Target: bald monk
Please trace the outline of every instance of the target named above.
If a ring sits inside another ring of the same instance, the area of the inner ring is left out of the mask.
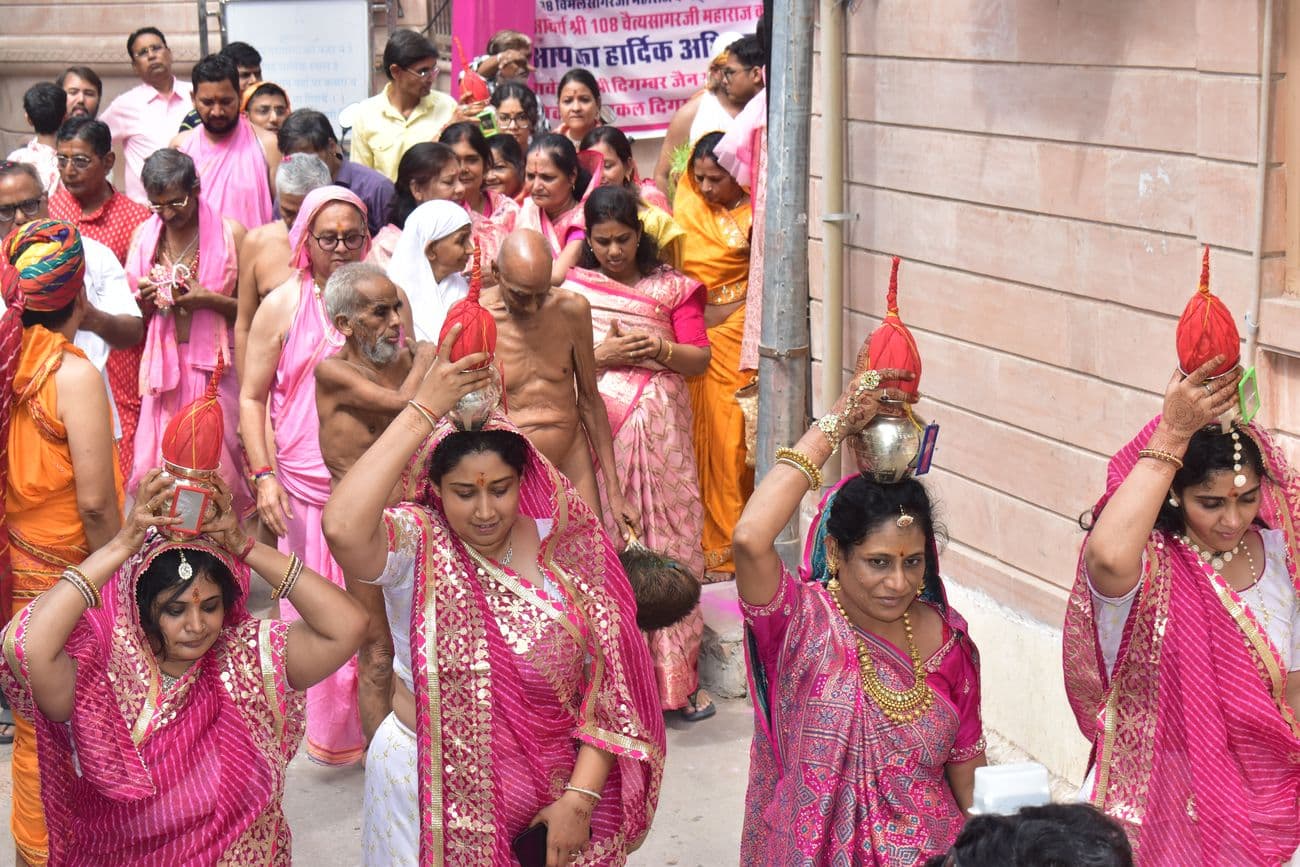
[[[395,284],[377,266],[357,263],[342,266],[328,279],[323,293],[327,315],[346,341],[338,353],[317,363],[315,377],[320,449],[334,486],[412,398],[436,358],[436,348],[432,343],[401,342],[402,302]]]
[[[297,276],[297,272],[290,263],[292,257],[289,241],[289,233],[305,196],[313,190],[331,184],[330,168],[316,155],[299,154],[286,157],[276,169],[275,183],[281,218],[247,232],[239,252],[238,303],[235,327],[235,352],[237,369],[242,375],[247,340],[253,317],[262,300],[273,290]]]
[[[580,295],[551,285],[552,254],[545,238],[533,230],[520,229],[508,235],[492,268],[498,284],[482,292],[482,305],[493,314],[498,330],[496,353],[504,372],[510,418],[531,441],[567,477],[598,517],[603,514],[591,455],[593,451],[603,472],[617,476],[610,424],[597,384],[592,323],[589,303]],[[639,513],[623,498],[620,484],[604,485],[610,510],[639,532]]]

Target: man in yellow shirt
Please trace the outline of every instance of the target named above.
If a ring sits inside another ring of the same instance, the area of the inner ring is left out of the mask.
[[[432,91],[437,77],[437,50],[429,40],[412,30],[397,30],[387,42],[383,55],[384,68],[389,81],[384,90],[360,104],[352,130],[351,160],[375,169],[396,181],[398,163],[403,153],[416,143],[435,141],[442,130],[452,119],[458,105],[450,95]]]

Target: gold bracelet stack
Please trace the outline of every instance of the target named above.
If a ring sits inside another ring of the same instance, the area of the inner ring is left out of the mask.
[[[62,580],[66,580],[75,587],[85,602],[87,608],[101,608],[102,600],[98,588],[89,580],[81,570],[74,566],[68,566],[61,575]]]
[[[775,462],[791,466],[803,473],[807,479],[811,490],[819,490],[823,485],[823,477],[821,471],[808,456],[790,447],[780,447],[775,453]]]
[[[293,591],[304,567],[303,561],[295,554],[290,554],[290,561],[284,577],[278,587],[274,590],[272,595],[274,599],[288,598]]]
[[[570,791],[577,793],[585,797],[591,803],[593,807],[602,800],[602,795],[595,791],[573,785],[570,783],[565,785],[563,790],[567,792]]]
[[[1148,458],[1158,460],[1174,466],[1176,471],[1183,467],[1183,461],[1176,455],[1170,452],[1158,449],[1150,448],[1145,448],[1140,450],[1138,454],[1139,458]]]
[[[667,351],[665,358],[660,362],[662,365],[667,366],[671,360],[673,353],[673,343],[670,341],[663,341]]]

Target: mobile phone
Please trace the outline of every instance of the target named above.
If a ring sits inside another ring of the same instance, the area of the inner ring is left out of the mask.
[[[476,115],[481,131],[485,137],[489,137],[498,134],[500,130],[497,121],[496,108],[489,106]]]
[[[923,432],[914,475],[922,475],[928,473],[931,467],[934,451],[936,446],[939,429],[939,425],[932,422],[926,426]]]
[[[547,848],[548,828],[543,822],[526,829],[512,840],[512,849],[521,867],[545,867],[547,859]]]
[[[182,518],[180,523],[166,528],[174,534],[192,536],[198,534],[206,516],[211,497],[209,492],[204,488],[178,481],[174,487],[169,516]]]
[[[1243,423],[1249,424],[1261,408],[1262,403],[1258,385],[1256,367],[1251,367],[1244,374],[1239,382],[1238,389],[1240,417]]]

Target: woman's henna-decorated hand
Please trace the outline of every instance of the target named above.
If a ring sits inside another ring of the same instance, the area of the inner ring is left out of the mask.
[[[1231,409],[1237,398],[1237,388],[1240,378],[1239,370],[1218,377],[1207,383],[1210,373],[1224,361],[1223,356],[1217,356],[1187,376],[1176,370],[1166,390],[1162,414],[1161,425],[1168,434],[1185,442],[1200,429],[1210,424]]]

